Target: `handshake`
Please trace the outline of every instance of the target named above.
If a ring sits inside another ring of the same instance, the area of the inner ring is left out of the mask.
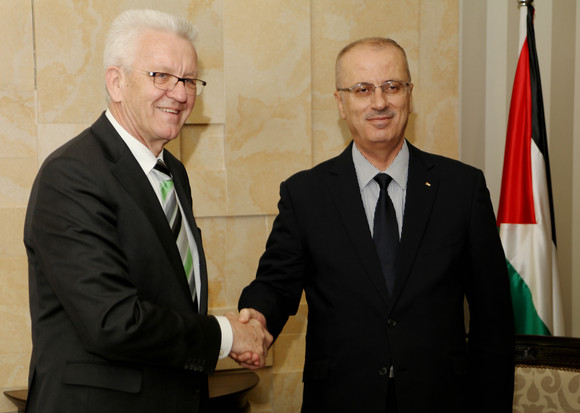
[[[229,356],[242,366],[251,369],[257,369],[265,366],[267,353],[273,341],[273,337],[266,328],[266,320],[263,314],[256,310],[252,309],[244,308],[237,317],[234,313],[230,312],[225,314],[231,324],[233,332],[233,345]]]

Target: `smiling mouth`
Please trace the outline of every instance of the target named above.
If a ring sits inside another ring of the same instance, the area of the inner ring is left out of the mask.
[[[379,116],[381,117],[376,117],[368,118],[367,121],[378,126],[379,125],[386,125],[390,123],[392,119],[392,117],[388,116]]]
[[[372,123],[377,125],[384,126],[392,121],[396,117],[396,112],[392,110],[385,110],[378,112],[370,113],[366,119],[368,121]]]
[[[159,110],[161,110],[163,112],[174,114],[178,114],[179,112],[178,110],[167,108],[159,108]]]

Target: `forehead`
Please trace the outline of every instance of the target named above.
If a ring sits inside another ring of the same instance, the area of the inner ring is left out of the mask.
[[[193,71],[197,69],[197,55],[195,49],[190,41],[173,33],[162,31],[152,30],[148,30],[141,35],[136,46],[137,51],[136,56],[136,61],[144,64],[157,66],[149,70],[168,70],[174,68],[184,68],[188,71]]]
[[[381,47],[366,45],[360,45],[348,51],[342,58],[340,62],[340,66],[341,78],[345,84],[364,82],[378,83],[388,80],[407,80],[407,78],[404,55],[399,49],[394,46],[387,46]]]

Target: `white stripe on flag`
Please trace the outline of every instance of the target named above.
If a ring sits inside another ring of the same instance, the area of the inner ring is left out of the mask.
[[[532,139],[531,151],[532,167],[532,184],[536,224],[510,224],[502,223],[499,228],[501,238],[507,259],[525,282],[530,290],[537,313],[553,335],[564,335],[564,326],[562,308],[560,298],[560,290],[555,247],[552,240],[551,221],[544,158]]]

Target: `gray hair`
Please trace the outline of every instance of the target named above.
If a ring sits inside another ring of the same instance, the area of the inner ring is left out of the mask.
[[[341,76],[342,75],[340,65],[342,57],[355,47],[364,45],[380,49],[390,47],[394,47],[401,51],[404,59],[405,69],[408,78],[407,81],[411,82],[411,77],[407,58],[405,50],[393,39],[381,37],[368,37],[351,42],[347,45],[338,53],[335,66],[335,80],[337,89],[344,86],[340,86]]]
[[[148,30],[155,30],[169,32],[188,40],[194,45],[194,41],[196,34],[194,29],[190,22],[184,18],[156,10],[144,9],[142,10],[128,10],[120,14],[112,23],[106,38],[103,62],[105,70],[111,66],[129,66],[135,61],[136,46],[142,34]]]

